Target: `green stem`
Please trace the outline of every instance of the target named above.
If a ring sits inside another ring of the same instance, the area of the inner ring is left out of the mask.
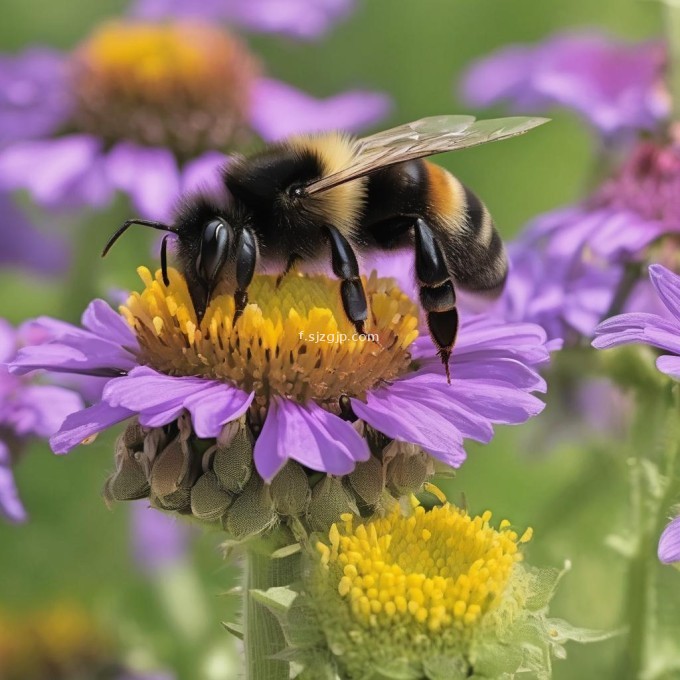
[[[625,667],[620,677],[639,680],[644,674],[650,640],[654,634],[652,611],[655,575],[657,567],[656,548],[660,527],[676,492],[675,483],[676,467],[680,452],[678,424],[679,390],[674,387],[670,406],[666,407],[666,421],[663,426],[663,435],[661,441],[663,456],[663,483],[655,494],[645,472],[645,458],[651,463],[657,462],[644,454],[653,449],[653,437],[641,437],[633,443],[638,453],[631,462],[631,500],[637,538],[637,549],[629,567],[626,609],[626,616],[629,632]],[[646,423],[639,434],[649,434],[654,421],[649,409],[641,408],[639,423]],[[659,407],[658,401],[652,399],[655,407]]]
[[[257,542],[246,552],[244,570],[243,607],[244,648],[245,658],[245,680],[289,680],[289,663],[271,658],[285,648],[285,641],[281,627],[273,614],[250,596],[251,589],[266,590],[273,587],[289,585],[300,579],[300,555],[272,559],[271,554],[278,546]]]

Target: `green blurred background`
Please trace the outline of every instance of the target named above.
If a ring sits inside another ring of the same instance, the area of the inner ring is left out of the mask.
[[[168,614],[167,587],[137,572],[128,545],[128,508],[122,505],[107,511],[99,492],[111,467],[113,436],[107,435],[63,458],[54,457],[45,445],[34,445],[18,466],[17,479],[32,520],[19,528],[0,524],[0,605],[14,612],[31,611],[59,598],[79,602],[114,631],[138,659],[156,659],[188,680],[238,677],[235,669],[224,674],[215,650],[233,644],[219,623],[233,615],[236,601],[223,593],[235,584],[235,571],[224,566],[217,548],[221,536],[198,531],[181,590],[200,609],[205,600],[207,627],[187,631],[186,621]],[[355,14],[318,43],[296,43],[276,37],[254,36],[248,39],[271,73],[321,97],[354,85],[388,91],[396,103],[389,124],[433,114],[464,111],[455,94],[457,77],[469,62],[506,43],[539,40],[556,31],[593,27],[636,40],[661,34],[660,6],[653,2],[625,0],[571,0],[562,3],[526,0],[362,0]],[[594,443],[544,445],[539,422],[516,430],[500,429],[491,446],[469,446],[469,459],[455,480],[442,483],[454,500],[463,492],[472,511],[493,510],[496,518],[507,517],[519,526],[534,525],[535,537],[528,549],[530,561],[542,566],[559,566],[568,558],[574,565],[554,604],[553,613],[582,627],[616,627],[622,606],[624,563],[604,542],[609,533],[626,529],[626,445],[615,455]],[[576,199],[586,183],[592,158],[592,139],[582,124],[571,114],[555,112],[553,122],[525,137],[444,157],[439,160],[484,197],[504,235],[510,237],[533,215]],[[151,256],[139,260],[139,253],[149,253],[147,234],[132,232],[105,262],[95,255],[108,235],[131,212],[122,199],[106,214],[54,218],[55,227],[67,233],[74,227],[87,242],[76,268],[61,284],[0,271],[0,314],[15,322],[42,312],[77,320],[90,294],[136,285],[135,266],[153,263]],[[99,2],[80,0],[3,0],[0,24],[0,49],[11,53],[34,42],[69,49],[104,17],[114,17],[126,7],[122,0]],[[570,646],[568,660],[557,664],[555,678],[617,678],[615,659],[623,645],[620,638],[588,647]],[[581,423],[562,423],[565,434],[581,433]],[[554,403],[539,421],[562,416]],[[660,578],[673,578],[668,569]]]

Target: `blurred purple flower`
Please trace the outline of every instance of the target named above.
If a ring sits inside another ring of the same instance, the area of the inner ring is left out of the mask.
[[[0,56],[0,147],[18,140],[49,135],[57,131],[70,114],[72,103],[68,91],[66,65],[63,56],[60,52],[44,48],[30,48],[18,55]]]
[[[141,570],[150,575],[154,574],[181,561],[186,555],[191,534],[191,529],[189,525],[177,521],[176,517],[171,516],[150,507],[147,500],[133,502],[131,514],[131,539],[134,558]]]
[[[516,45],[504,48],[477,62],[463,75],[462,96],[471,105],[483,107],[506,101],[514,112],[536,113],[554,106],[565,106],[579,113],[605,137],[642,129],[654,129],[670,112],[670,100],[661,83],[665,64],[665,50],[659,42],[629,43],[595,33],[557,34],[536,45]]]
[[[196,18],[212,21],[223,21],[250,31],[280,33],[296,38],[305,39],[313,39],[321,37],[339,20],[345,18],[353,9],[355,0],[259,0],[203,0],[199,2],[192,0],[134,0],[131,11],[133,15],[143,19]]]
[[[535,219],[520,238],[509,246],[510,270],[505,290],[495,308],[497,313],[512,321],[525,321],[536,323],[544,328],[553,350],[560,346],[560,340],[570,345],[581,336],[591,337],[594,329],[612,303],[623,269],[583,255],[581,242],[561,243],[562,236],[571,234],[564,226],[581,216],[575,209],[564,209],[545,214]]]
[[[180,192],[204,184],[215,186],[214,169],[226,161],[225,153],[247,132],[269,142],[291,134],[338,128],[356,132],[386,116],[391,102],[385,94],[356,89],[325,99],[316,99],[287,84],[261,76],[246,48],[232,38],[206,26],[193,24],[179,27],[176,34],[200,44],[200,34],[205,31],[223,50],[222,97],[230,97],[235,111],[215,100],[215,90],[190,102],[191,110],[181,101],[173,112],[171,104],[180,98],[172,96],[166,106],[154,109],[143,99],[146,94],[163,88],[142,88],[139,102],[130,95],[115,102],[105,101],[111,82],[102,80],[89,60],[98,58],[82,47],[72,53],[47,52],[32,49],[0,61],[0,83],[8,83],[8,92],[0,96],[0,120],[7,135],[5,148],[0,145],[0,191],[27,190],[39,205],[49,208],[104,207],[118,190],[127,194],[143,218],[167,220]],[[215,116],[222,118],[206,129],[233,133],[229,149],[207,141],[203,126]],[[185,145],[195,137],[193,148],[174,148],[171,139]],[[198,110],[200,101],[211,101],[212,110]],[[140,141],[139,135],[160,138],[161,142]],[[187,124],[186,132],[175,121],[173,115]],[[200,122],[199,132],[191,128]],[[179,67],[171,73],[184,73]],[[128,128],[120,121],[130,121]]]
[[[0,192],[0,267],[18,267],[28,269],[40,275],[49,275],[63,272],[68,264],[68,256],[67,247],[64,241],[56,235],[41,231],[36,228],[13,202],[9,194]]]
[[[673,519],[665,528],[661,535],[658,546],[658,558],[663,563],[668,564],[680,562],[680,516]]]
[[[25,338],[5,321],[0,318],[0,515],[13,522],[20,522],[26,520],[26,512],[20,500],[12,472],[12,468],[22,449],[31,436],[48,437],[55,433],[68,415],[83,408],[83,403],[79,396],[71,390],[52,385],[38,384],[29,377],[22,378],[9,374],[7,364],[15,355],[18,346],[25,342]]]
[[[642,343],[670,352],[659,357],[656,361],[656,365],[660,372],[680,380],[680,277],[659,264],[648,267],[650,278],[658,296],[670,314],[669,318],[646,312],[633,312],[615,316],[603,322],[596,328],[593,346],[599,349],[607,349],[627,344]]]
[[[464,438],[488,443],[493,434],[493,424],[519,424],[542,411],[543,403],[530,393],[545,390],[545,384],[533,367],[548,360],[544,331],[535,325],[500,322],[488,317],[468,318],[463,324],[451,362],[452,382],[448,386],[435,348],[428,336],[418,338],[410,349],[418,367],[392,381],[370,389],[362,399],[354,398],[350,402],[357,417],[392,439],[415,444],[455,468],[465,460]],[[50,442],[55,452],[66,453],[88,437],[137,414],[142,426],[159,427],[176,420],[185,410],[190,413],[195,433],[200,438],[217,438],[225,424],[245,414],[255,395],[225,382],[198,377],[166,375],[140,363],[137,340],[127,323],[104,302],[96,299],[83,316],[83,329],[44,319],[42,325],[56,324],[63,330],[57,340],[22,349],[11,369],[19,375],[37,368],[112,376],[104,388],[101,402],[70,416]],[[351,424],[311,401],[302,404],[277,395],[270,400],[268,413],[254,450],[255,465],[263,479],[270,481],[290,457],[310,468],[334,474],[346,474],[370,454],[366,443]]]

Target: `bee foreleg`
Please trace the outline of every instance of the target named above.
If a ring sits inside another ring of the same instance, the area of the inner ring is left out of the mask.
[[[421,305],[427,314],[427,322],[430,335],[437,348],[445,368],[447,380],[450,384],[449,360],[456,339],[459,323],[459,316],[456,307],[456,299],[454,287],[440,246],[432,230],[424,220],[417,219],[414,226],[415,242],[415,268],[419,289]]]
[[[251,230],[244,228],[240,233],[238,237],[235,250],[236,266],[236,281],[237,287],[234,296],[235,304],[234,325],[246,307],[248,300],[248,296],[247,289],[251,282],[254,274],[257,260],[257,241],[255,235]]]
[[[363,284],[360,278],[357,258],[350,244],[337,228],[328,225],[327,228],[331,250],[332,268],[335,275],[341,279],[341,294],[344,311],[355,326],[357,333],[364,334],[364,325],[368,315],[368,306]]]

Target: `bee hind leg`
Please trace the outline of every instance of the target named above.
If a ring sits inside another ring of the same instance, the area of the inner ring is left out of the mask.
[[[427,322],[429,331],[445,369],[447,380],[450,384],[450,372],[449,363],[459,326],[459,316],[456,306],[456,297],[454,287],[440,246],[432,230],[424,220],[417,219],[414,226],[415,244],[415,269],[419,288],[420,302],[427,315]]]
[[[327,229],[331,251],[332,268],[335,275],[341,279],[341,296],[344,310],[348,318],[354,325],[357,333],[363,334],[365,330],[365,322],[368,316],[368,308],[366,296],[359,274],[359,269],[356,256],[350,244],[337,228],[327,225]]]
[[[237,287],[234,294],[235,306],[235,310],[233,324],[235,325],[248,302],[248,296],[247,289],[251,282],[254,275],[257,259],[257,241],[254,233],[248,229],[243,229],[240,233],[237,240],[235,249],[236,265],[236,281]]]

